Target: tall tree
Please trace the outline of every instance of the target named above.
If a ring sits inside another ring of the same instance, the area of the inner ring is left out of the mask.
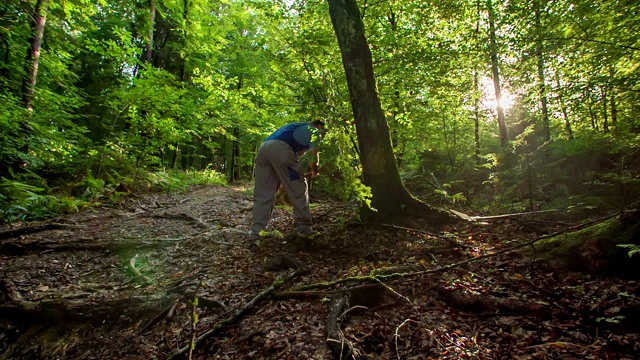
[[[33,98],[37,79],[40,56],[47,15],[49,0],[37,0],[35,6],[32,17],[31,29],[32,35],[25,59],[25,73],[23,77],[21,90],[23,102],[28,111],[32,113],[33,107]]]
[[[329,12],[342,55],[342,60],[347,80],[355,123],[363,171],[363,183],[371,188],[372,198],[371,204],[377,212],[367,212],[368,216],[380,219],[394,218],[406,214],[425,216],[436,224],[450,222],[454,219],[448,214],[430,207],[413,197],[403,185],[394,156],[387,122],[377,93],[371,54],[365,35],[361,16],[355,0],[329,0]]]
[[[147,42],[145,50],[145,54],[144,59],[147,64],[151,64],[153,59],[153,53],[155,24],[156,10],[156,0],[149,0],[149,26],[147,38]]]
[[[478,64],[474,61],[473,70],[473,82],[474,86],[473,88],[476,93],[473,97],[473,108],[474,130],[474,140],[475,150],[474,157],[476,165],[480,165],[481,161],[480,158],[481,152],[480,129],[480,100],[479,95],[481,91],[479,87],[479,77]],[[480,48],[480,31],[481,9],[481,1],[477,1],[476,6],[476,16],[477,16],[473,38],[477,48]],[[482,50],[478,49],[476,50],[480,52]]]
[[[543,38],[544,30],[542,25],[541,14],[543,12],[539,0],[533,0],[533,9],[536,32],[536,45],[535,52],[537,59],[538,81],[540,104],[541,102],[541,107],[543,127],[543,136],[545,141],[549,141],[551,137],[549,116],[548,109],[548,103],[546,87],[545,68],[544,47]]]

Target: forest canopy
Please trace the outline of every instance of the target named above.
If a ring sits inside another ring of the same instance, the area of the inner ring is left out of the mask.
[[[331,22],[328,2],[316,0],[196,0],[102,1],[8,0],[0,5],[0,218],[2,222],[40,218],[101,202],[114,202],[128,192],[149,188],[175,190],[190,184],[251,179],[255,150],[265,136],[286,122],[323,119],[330,129],[322,149],[323,174],[314,186],[338,198],[365,201],[371,196],[362,180],[361,156],[340,49]],[[487,213],[560,209],[575,219],[624,209],[640,197],[640,113],[639,4],[632,1],[601,2],[585,1],[391,1],[373,2],[357,1],[373,63],[377,90],[401,180],[414,195],[432,204],[470,208]]]

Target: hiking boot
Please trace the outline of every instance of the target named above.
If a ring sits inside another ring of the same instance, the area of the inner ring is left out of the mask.
[[[256,241],[260,239],[261,237],[259,233],[260,232],[249,231],[247,235],[247,240],[252,241]]]
[[[316,231],[314,231],[310,228],[303,228],[299,229],[294,229],[294,234],[299,237],[307,239],[312,239],[318,236],[320,233]]]

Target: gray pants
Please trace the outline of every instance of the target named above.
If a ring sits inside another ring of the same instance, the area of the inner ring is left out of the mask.
[[[297,156],[294,151],[286,142],[278,140],[267,140],[259,147],[256,159],[253,216],[252,232],[256,234],[265,229],[270,219],[279,186],[282,184],[292,203],[293,209],[294,225],[297,231],[306,232],[311,230],[312,220],[309,205],[309,200],[307,182]]]

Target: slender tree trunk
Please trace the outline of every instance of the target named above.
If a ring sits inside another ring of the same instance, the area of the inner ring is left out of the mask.
[[[388,220],[410,213],[420,213],[415,209],[422,203],[422,215],[431,219],[434,224],[449,222],[453,221],[452,217],[446,213],[430,208],[411,196],[402,183],[394,156],[388,127],[377,92],[373,68],[371,53],[364,34],[364,26],[355,0],[328,0],[331,20],[339,43],[350,95],[363,169],[363,183],[371,188],[372,196],[371,203],[377,212],[365,211],[365,217]]]
[[[609,125],[608,112],[607,89],[604,85],[601,88],[602,101],[603,115],[603,130],[605,134],[609,134]]]
[[[611,121],[611,125],[613,128],[614,133],[617,133],[617,126],[616,128],[617,122],[617,109],[615,95],[613,88],[611,88],[610,95],[610,101]]]
[[[592,129],[596,130],[597,131],[598,130],[598,126],[596,117],[593,108],[591,101],[590,90],[587,89],[586,92],[585,96],[585,100],[587,104],[591,122]]]
[[[159,147],[158,150],[159,157],[161,162],[161,169],[164,169],[165,165],[164,164],[165,160],[164,158],[165,154],[162,147]]]
[[[0,41],[1,39],[4,46],[4,51],[3,62],[1,66],[0,64],[0,76],[4,77],[6,79],[10,78],[9,77],[9,71],[10,49],[10,44],[7,38],[4,37],[3,34],[0,34]]]
[[[570,140],[574,138],[573,133],[569,117],[567,108],[562,91],[560,91],[561,87],[559,71],[558,73],[557,69],[555,73],[556,87],[558,92],[558,96],[560,103],[564,121],[565,123],[565,130]]]
[[[609,84],[611,84],[607,87],[609,90],[609,104],[610,108],[611,120],[610,124],[613,129],[614,133],[617,133],[617,126],[616,128],[617,122],[618,112],[616,104],[615,87],[614,88],[615,80],[615,68],[612,66],[609,73]]]
[[[496,108],[498,119],[499,133],[501,146],[505,148],[508,144],[508,138],[504,112],[501,102],[502,97],[501,92],[499,69],[496,28],[495,25],[495,12],[492,4],[492,0],[487,0],[487,4],[489,16],[490,52],[494,87],[496,102]]]
[[[26,118],[18,119],[19,125],[19,134],[16,135],[21,140],[17,149],[19,153],[28,154],[30,149],[29,138],[32,132],[30,121],[30,116],[33,112],[33,101],[37,79],[39,62],[48,9],[49,0],[37,0],[34,9],[32,16],[33,21],[30,24],[31,36],[29,42],[29,46],[26,53],[24,65],[24,73],[22,79],[20,91],[23,103],[29,115]],[[0,173],[5,174],[10,168],[13,173],[18,173],[23,171],[27,164],[19,157],[14,157],[6,167],[2,166]],[[10,48],[7,46],[7,57]]]
[[[239,179],[239,175],[240,173],[239,169],[240,161],[240,145],[239,141],[240,133],[240,126],[235,125],[232,132],[233,136],[231,147],[231,160],[229,176],[229,183]],[[243,86],[243,80],[244,76],[242,74],[238,76],[238,82],[236,88],[239,92]]]
[[[481,161],[480,157],[481,153],[480,132],[480,100],[478,96],[475,96],[474,101],[474,132],[475,152],[475,156],[474,154],[476,165],[479,165]],[[479,86],[478,74],[477,70],[474,70],[474,87],[477,93],[480,91]]]
[[[179,144],[177,143],[175,143],[170,165],[171,170],[172,169],[175,169],[177,162],[178,155],[179,149]]]
[[[394,95],[392,98],[393,103],[393,107],[391,110],[391,116],[390,121],[394,129],[391,134],[392,146],[396,155],[397,166],[400,168],[403,160],[403,153],[398,152],[399,147],[400,137],[395,129],[398,125],[398,117],[405,111],[402,104],[400,88],[401,89],[400,81],[396,81]],[[397,14],[391,6],[387,15],[387,20],[390,29],[394,36],[397,36],[397,27],[398,21]]]
[[[155,26],[156,6],[156,0],[149,0],[149,26],[150,26],[147,39],[147,43],[145,51],[145,55],[144,59],[147,64],[151,64],[153,60],[153,52],[154,30]]]
[[[185,23],[184,38],[186,42],[186,40],[188,35],[189,21],[188,14],[189,16],[189,0],[183,0],[183,19]],[[185,82],[186,78],[186,58],[185,58],[181,56],[180,59],[180,78],[181,82]]]
[[[544,46],[542,38],[542,28],[540,4],[538,0],[534,0],[534,13],[536,28],[536,52],[538,73],[539,89],[539,93],[541,106],[543,127],[543,136],[545,141],[550,141],[550,123],[548,111],[548,101],[546,93],[545,65],[544,56]]]
[[[222,140],[222,150],[221,148],[222,159],[223,163],[221,164],[224,170],[226,176],[229,177],[229,169],[227,165],[228,164],[227,157],[227,139],[226,135],[223,135]]]
[[[232,142],[231,149],[231,156],[229,177],[228,178],[230,182],[234,182],[240,178],[240,173],[239,169],[240,161],[239,159],[240,155],[240,149],[239,142],[240,130],[239,126],[234,126],[232,135],[233,134],[234,138]]]
[[[454,168],[454,163],[452,158],[451,149],[451,145],[450,147],[447,131],[446,116],[443,114],[442,118],[443,134],[444,145],[445,147],[449,163],[451,170],[455,169]]]
[[[30,45],[27,51],[25,62],[25,74],[22,81],[21,91],[23,102],[27,110],[31,113],[33,110],[33,99],[37,78],[40,55],[48,8],[49,0],[37,0],[34,10],[33,17],[33,21],[31,25],[32,36],[30,40]]]
[[[480,98],[476,95],[474,98],[474,130],[475,152],[475,158],[476,166],[480,164],[481,147],[480,138]],[[479,0],[476,5],[477,19],[476,23],[475,36],[475,40],[478,47],[480,43],[480,29],[481,9],[481,5]],[[473,77],[475,94],[479,94],[481,90],[479,88],[479,74],[477,68],[477,62],[474,62]]]

